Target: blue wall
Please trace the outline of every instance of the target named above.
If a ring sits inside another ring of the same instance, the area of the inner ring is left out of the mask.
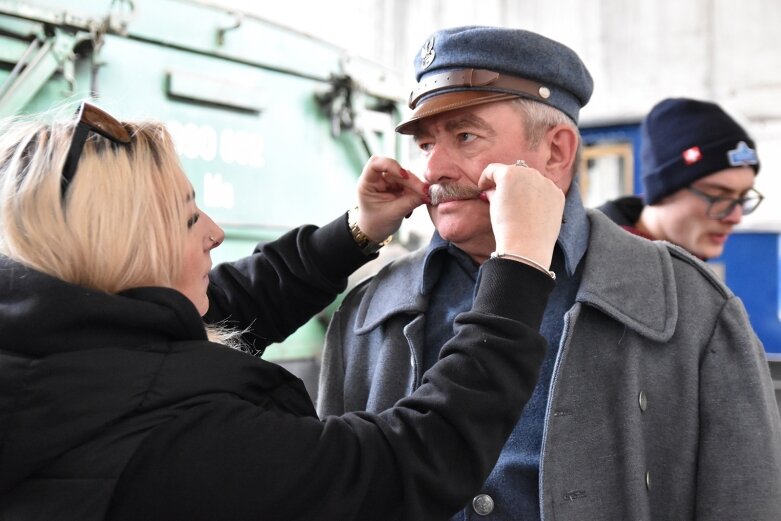
[[[762,341],[769,357],[781,360],[781,324],[779,303],[781,302],[781,237],[778,233],[766,232],[738,232],[730,236],[722,256],[711,261],[723,265],[726,283],[744,302],[753,327]]]

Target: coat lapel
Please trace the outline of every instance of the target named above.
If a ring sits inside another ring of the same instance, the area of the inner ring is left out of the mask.
[[[638,333],[654,341],[665,342],[673,336],[678,318],[678,303],[676,283],[673,274],[672,262],[668,244],[660,241],[650,241],[628,233],[613,223],[598,211],[590,210],[591,233],[582,282],[575,300],[594,307]]]

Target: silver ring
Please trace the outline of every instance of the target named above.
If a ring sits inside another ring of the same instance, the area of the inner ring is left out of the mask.
[[[525,161],[525,160],[520,159],[515,162],[515,166],[529,168],[528,164]]]

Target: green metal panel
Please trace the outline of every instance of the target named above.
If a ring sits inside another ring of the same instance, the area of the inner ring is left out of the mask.
[[[214,252],[215,263],[248,255],[258,242],[267,241],[302,223],[325,224],[355,203],[355,181],[368,155],[367,146],[381,148],[375,151],[394,155],[396,146],[394,130],[397,100],[377,93],[392,89],[393,76],[364,61],[348,59],[344,50],[254,17],[243,17],[198,3],[170,0],[134,0],[132,13],[127,2],[82,0],[75,6],[71,1],[0,2],[0,81],[24,93],[24,98],[0,97],[0,111],[36,112],[97,94],[100,105],[124,119],[158,119],[167,123],[176,141],[182,164],[196,191],[198,204],[226,230],[226,243]],[[314,357],[320,350],[324,330],[323,321],[313,320],[284,343],[268,351],[268,357],[288,359]],[[23,73],[9,80],[10,71],[36,37],[47,41],[58,53],[42,53],[40,62],[21,69]],[[347,78],[349,99],[334,87],[346,75],[345,63],[351,63],[363,78]],[[374,116],[365,120],[381,123],[380,127],[350,128],[351,117],[359,118],[363,112]],[[77,42],[100,42],[92,49]],[[323,105],[318,98],[332,101]]]
[[[229,226],[284,230],[304,222],[324,223],[347,208],[354,200],[356,176],[366,158],[355,153],[355,137],[347,134],[337,140],[330,135],[330,122],[321,115],[313,93],[329,88],[326,83],[206,56],[115,37],[107,37],[100,57],[107,64],[101,67],[98,89],[104,106],[126,117],[145,117],[151,115],[167,122],[177,142],[183,164],[194,185],[200,206],[220,223]],[[204,95],[218,83],[224,91],[253,91],[261,109],[258,113],[227,109],[223,106],[171,98],[168,94],[168,74],[177,75],[178,81],[191,82],[190,90],[201,88]]]
[[[134,0],[135,6],[134,18],[128,29],[131,37],[159,42],[175,47],[188,49],[289,72],[319,78],[324,80],[337,69],[342,52],[337,47],[249,15],[240,15],[218,8],[186,2],[150,0]]]

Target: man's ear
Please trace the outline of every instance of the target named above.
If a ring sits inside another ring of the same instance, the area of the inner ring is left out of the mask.
[[[577,132],[571,127],[564,124],[560,124],[550,129],[546,135],[546,142],[548,145],[549,153],[546,166],[549,173],[555,173],[555,177],[562,180],[568,179],[567,186],[571,180],[571,175],[578,148],[579,140]]]

